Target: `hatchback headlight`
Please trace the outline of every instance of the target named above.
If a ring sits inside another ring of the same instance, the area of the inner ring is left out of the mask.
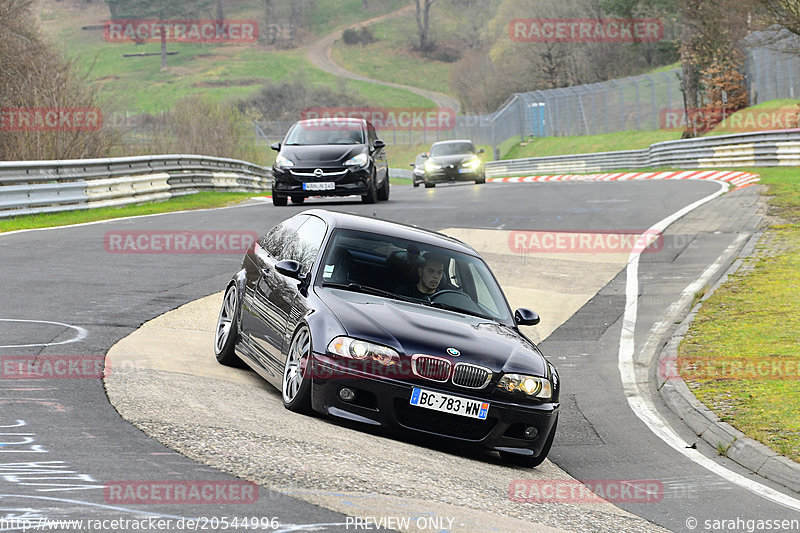
[[[294,162],[284,156],[279,154],[276,158],[275,165],[279,168],[290,168],[294,166]]]
[[[343,357],[359,360],[371,359],[380,363],[385,366],[389,366],[399,363],[399,354],[392,348],[368,342],[347,337],[341,336],[334,339],[330,342],[327,348],[328,352]]]
[[[433,160],[432,159],[428,159],[425,163],[424,167],[426,171],[436,170],[441,169],[441,165],[437,163]]]
[[[467,160],[462,163],[462,166],[473,169],[476,169],[480,167],[481,161],[476,155],[472,158]]]
[[[368,163],[368,157],[366,153],[361,153],[345,161],[345,166],[350,167],[365,167]]]
[[[505,374],[498,383],[498,388],[508,392],[517,392],[525,395],[531,398],[535,398],[548,400],[552,398],[552,386],[550,381],[546,378],[516,374]]]

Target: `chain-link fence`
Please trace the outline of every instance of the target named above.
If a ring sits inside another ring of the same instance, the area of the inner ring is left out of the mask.
[[[488,115],[464,115],[456,117],[455,127],[449,130],[401,128],[385,129],[379,133],[387,143],[398,145],[428,144],[441,140],[468,138],[479,144],[493,146],[495,159],[500,157],[500,145],[513,138],[592,135],[633,130],[652,130],[682,127],[684,105],[681,84],[681,69],[675,68],[659,72],[584,85],[514,94],[498,111]],[[751,105],[779,98],[800,98],[800,38],[784,33],[767,36],[755,33],[748,41],[745,68]],[[273,122],[257,128],[257,139],[281,140],[291,123]]]
[[[751,45],[747,50],[745,64],[750,102],[753,105],[776,99],[800,99],[800,38],[784,30],[776,33],[770,33],[760,32],[752,35],[747,39]]]

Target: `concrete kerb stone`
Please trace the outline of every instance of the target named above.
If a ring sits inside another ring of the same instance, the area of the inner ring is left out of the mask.
[[[754,472],[758,472],[768,459],[778,455],[777,452],[752,439],[745,438],[736,440],[728,450],[727,457]]]
[[[724,448],[725,456],[740,465],[766,478],[776,482],[800,494],[800,465],[758,442],[749,438],[728,424],[723,422],[706,406],[697,399],[683,380],[678,375],[665,380],[665,376],[655,371],[656,386],[667,406],[678,416],[701,438],[716,449]],[[753,234],[743,248],[740,256],[701,299],[676,329],[660,353],[657,368],[663,368],[664,361],[675,360],[678,355],[678,347],[703,302],[708,298],[734,273],[742,266],[743,258],[752,254],[756,244],[763,234],[763,230]]]
[[[763,465],[756,473],[770,479],[787,487],[796,492],[800,493],[800,465],[783,456],[777,455],[767,459]]]

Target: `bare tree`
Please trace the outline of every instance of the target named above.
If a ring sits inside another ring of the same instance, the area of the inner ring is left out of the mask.
[[[432,6],[437,0],[415,0],[416,12],[416,19],[418,31],[419,43],[419,51],[428,51],[431,45],[430,38],[430,10]]]
[[[796,0],[761,0],[761,3],[765,6],[767,10],[774,18],[776,22],[796,35],[800,35],[800,3]]]
[[[33,15],[35,0],[0,0],[0,103],[5,107],[3,121],[7,127],[0,127],[0,159],[11,160],[87,158],[106,155],[112,140],[108,132],[93,127],[88,131],[70,127],[48,129],[29,124],[22,126],[19,118],[15,124],[13,113],[18,117],[24,114],[35,121],[40,110],[57,111],[78,108],[87,111],[99,113],[96,95],[89,87],[84,76],[79,75],[76,65],[63,59],[41,36],[38,24]]]

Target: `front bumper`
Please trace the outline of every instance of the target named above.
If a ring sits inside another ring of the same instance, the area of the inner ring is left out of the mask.
[[[438,183],[481,180],[483,174],[483,168],[474,169],[466,167],[458,167],[450,168],[449,166],[445,168],[429,170],[425,170],[424,180],[429,183]]]
[[[369,192],[370,182],[372,173],[370,167],[363,167],[359,169],[339,168],[324,169],[325,173],[321,177],[309,176],[301,176],[296,174],[313,174],[314,169],[279,169],[273,166],[273,173],[272,194],[275,195],[299,197],[365,195]],[[305,190],[304,184],[312,184],[321,182],[333,182],[336,188],[325,190]]]
[[[376,426],[406,430],[469,442],[484,448],[532,456],[539,455],[554,425],[559,407],[559,403],[522,404],[495,397],[488,399],[475,395],[468,389],[459,392],[438,387],[436,382],[423,379],[411,381],[370,374],[337,364],[337,359],[325,354],[313,353],[312,406],[316,411],[333,416]],[[485,421],[436,411],[411,405],[410,400],[413,387],[489,402],[490,406]],[[353,401],[344,401],[338,395],[343,386],[356,391]],[[536,435],[531,438],[524,437],[523,429],[529,426],[536,427]]]

